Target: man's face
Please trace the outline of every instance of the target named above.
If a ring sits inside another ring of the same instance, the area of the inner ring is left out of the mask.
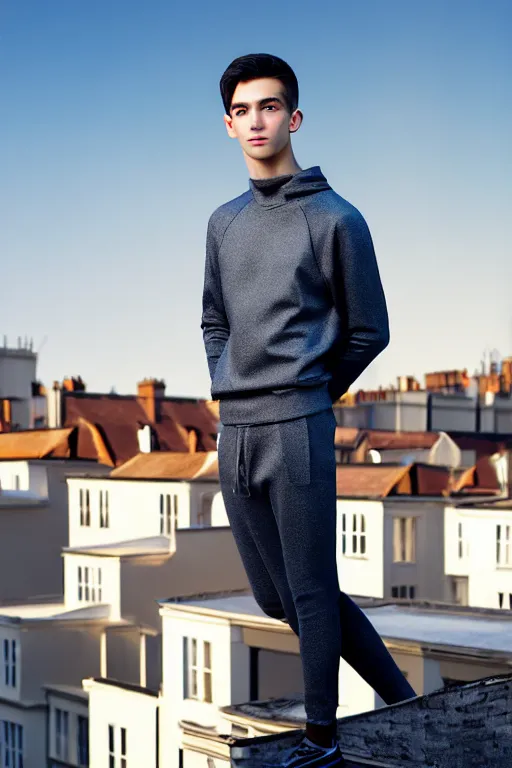
[[[257,160],[269,159],[278,154],[290,142],[290,132],[295,132],[301,124],[302,114],[297,108],[290,116],[285,100],[285,92],[283,84],[277,78],[261,78],[238,84],[233,95],[230,115],[224,116],[229,136],[238,139],[244,153]],[[262,144],[251,140],[257,136],[266,137]]]

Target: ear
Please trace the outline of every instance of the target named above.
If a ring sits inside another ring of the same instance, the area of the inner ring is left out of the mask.
[[[302,123],[303,118],[303,114],[300,109],[296,109],[292,114],[290,118],[289,125],[289,132],[293,133],[297,131]]]
[[[223,119],[225,123],[228,135],[232,138],[236,138],[236,133],[233,128],[232,125],[232,121],[233,123],[232,117],[226,114],[225,114]]]

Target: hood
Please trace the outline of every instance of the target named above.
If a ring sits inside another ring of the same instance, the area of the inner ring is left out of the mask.
[[[260,179],[249,179],[250,189],[256,202],[263,207],[275,207],[285,204],[293,199],[310,195],[331,188],[321,170],[320,166],[314,166],[295,173]]]

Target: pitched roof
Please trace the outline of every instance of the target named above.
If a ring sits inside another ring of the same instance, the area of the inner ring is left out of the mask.
[[[155,422],[150,422],[140,401],[136,395],[95,394],[84,392],[62,392],[65,411],[65,426],[73,426],[79,422],[80,417],[84,418],[98,429],[115,464],[119,465],[136,455],[139,451],[138,430],[149,423],[155,431],[159,450],[184,452],[189,450],[189,430],[195,430],[198,435],[196,450],[203,452],[214,450],[216,446],[217,427],[215,414],[205,401],[186,398],[162,398],[159,404],[161,417]]]
[[[453,487],[453,492],[465,493],[473,495],[478,493],[482,494],[491,495],[500,491],[500,486],[495,468],[488,456],[482,456],[477,461],[475,465],[467,469],[460,474]]]
[[[65,458],[70,456],[71,450],[70,439],[75,430],[71,428],[59,429],[30,430],[0,433],[0,459],[20,460],[39,459],[53,457]]]
[[[377,450],[392,450],[430,449],[439,440],[439,433],[435,432],[411,431],[400,432],[384,430],[367,429],[366,432],[370,447]]]
[[[168,479],[192,480],[197,478],[219,480],[218,460],[216,451],[202,452],[182,452],[159,451],[148,453],[139,453],[131,459],[113,470],[110,474],[111,478]]]
[[[388,496],[392,490],[409,474],[409,466],[377,464],[342,464],[336,466],[336,474],[337,496],[341,497],[382,498]]]
[[[336,426],[335,431],[335,436],[334,440],[335,448],[346,448],[355,449],[360,442],[364,437],[364,432],[358,428],[340,426]]]

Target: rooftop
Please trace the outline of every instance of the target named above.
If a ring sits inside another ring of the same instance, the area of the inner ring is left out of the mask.
[[[434,648],[449,647],[469,655],[482,656],[496,656],[505,655],[508,659],[512,651],[512,610],[465,607],[452,604],[418,600],[385,600],[350,595],[352,599],[358,604],[379,634],[386,639],[401,642],[414,642]],[[289,628],[280,621],[269,617],[261,610],[252,594],[240,591],[208,597],[173,598],[159,602],[162,607],[176,608],[182,611],[222,616],[236,624],[257,623]]]
[[[111,556],[122,557],[129,556],[156,555],[160,554],[169,555],[172,553],[170,542],[170,538],[166,536],[155,536],[95,545],[87,545],[75,547],[64,547],[62,551],[66,553],[75,554],[84,554],[100,556]]]
[[[143,479],[165,479],[192,480],[199,477],[203,479],[219,480],[219,474],[217,456],[217,451],[202,451],[198,452],[178,451],[160,451],[148,453],[139,453],[123,464],[114,469],[110,474],[110,478]]]
[[[487,677],[471,683],[445,688],[389,706],[383,706],[369,712],[338,719],[337,737],[348,768],[428,768],[503,768],[512,764],[512,674]],[[237,738],[227,735],[221,737],[229,745],[232,768],[261,768],[267,762],[279,762],[281,754],[298,743],[304,734],[302,722],[301,727],[276,734],[248,739]],[[279,716],[279,707],[270,702],[250,702],[237,708],[247,719]],[[293,727],[300,711],[300,700],[292,699],[287,707],[283,701],[280,707],[288,725]]]
[[[144,407],[144,399],[136,395],[126,395],[91,393],[84,391],[64,391],[62,394],[65,426],[74,426],[82,418],[95,425],[99,431],[113,462],[117,466],[130,459],[139,452],[138,430],[149,423],[153,429],[157,443],[156,450],[185,452],[189,450],[189,430],[194,430],[198,437],[196,450],[206,452],[216,450],[217,419],[206,401],[200,399],[179,397],[162,397],[158,399],[158,417],[151,421]],[[91,443],[89,450],[94,451]]]

